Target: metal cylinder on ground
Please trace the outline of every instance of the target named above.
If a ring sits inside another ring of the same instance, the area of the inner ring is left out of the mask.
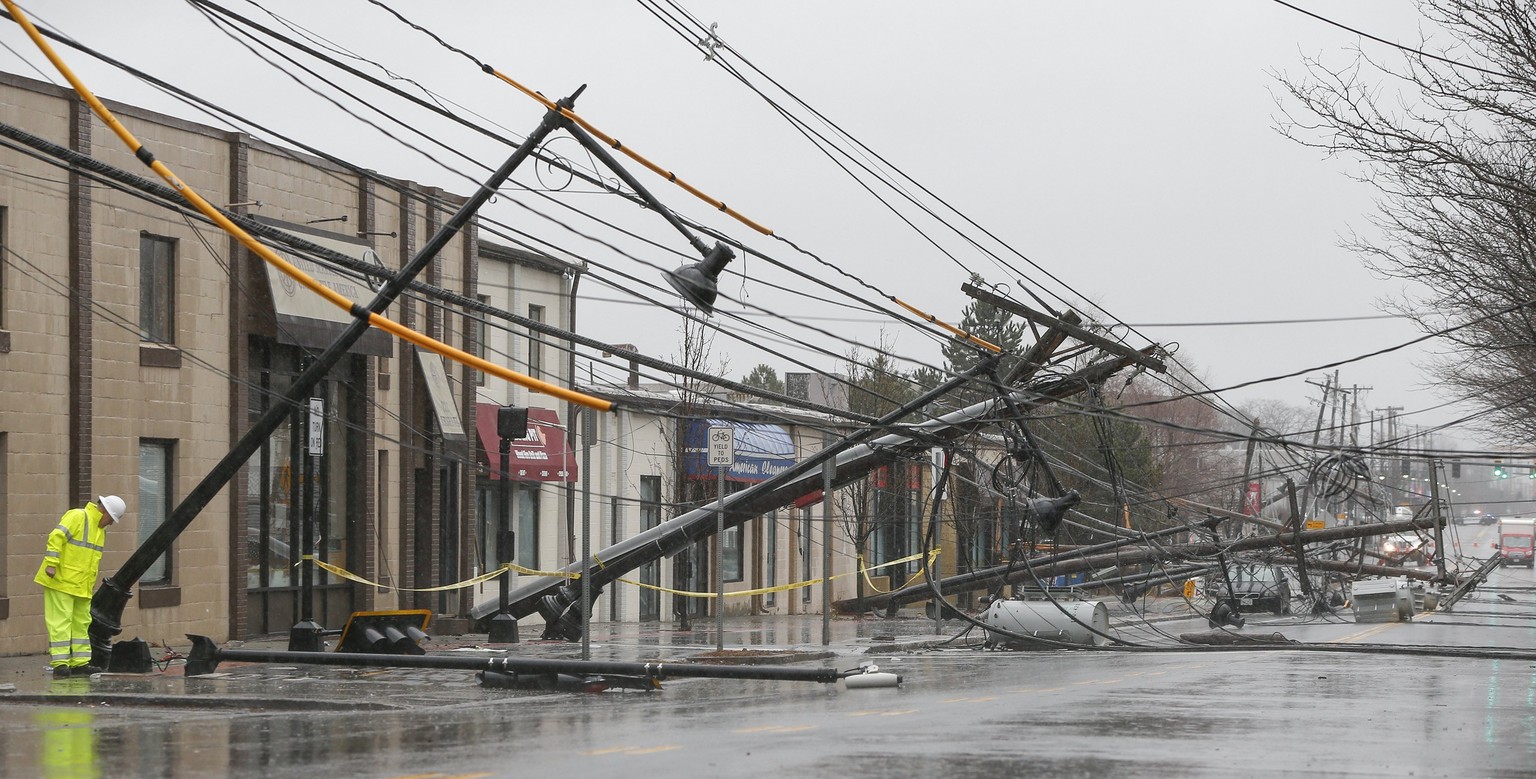
[[[1067,602],[1012,600],[997,600],[990,604],[981,618],[982,622],[1001,631],[1057,642],[1087,645],[1102,645],[1108,643],[1109,620],[1107,607],[1101,601]],[[993,644],[1019,646],[1020,642],[1011,636],[988,629],[988,641]],[[1039,648],[1039,644],[1032,644],[1027,648]]]

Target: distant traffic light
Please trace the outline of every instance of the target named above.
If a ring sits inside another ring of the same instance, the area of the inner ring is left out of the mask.
[[[1496,478],[1508,478],[1508,474],[1503,465],[1495,465],[1493,469],[1493,476]]]
[[[1457,479],[1461,478],[1461,464],[1458,460],[1451,463],[1451,477]]]

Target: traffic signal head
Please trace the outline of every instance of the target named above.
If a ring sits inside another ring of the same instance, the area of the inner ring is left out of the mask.
[[[528,434],[528,426],[529,410],[524,407],[502,406],[498,408],[497,425],[498,437],[513,440],[525,438]]]
[[[413,655],[426,654],[420,643],[428,637],[425,630],[430,618],[430,610],[415,610],[354,612],[349,618],[337,646],[336,652]]]

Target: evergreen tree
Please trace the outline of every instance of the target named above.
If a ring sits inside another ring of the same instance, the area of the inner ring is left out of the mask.
[[[785,393],[785,384],[774,368],[765,363],[756,366],[749,373],[742,377],[741,383],[753,387],[781,395]]]
[[[999,376],[1006,375],[1018,360],[1018,353],[1022,350],[1027,330],[1025,323],[1016,320],[1013,314],[983,301],[974,300],[963,309],[959,328],[1002,349],[1005,355],[998,367]],[[990,350],[971,343],[958,336],[945,344],[942,351],[951,373],[962,373],[973,368],[990,354]],[[984,389],[986,379],[979,379],[973,390],[959,392],[962,402],[972,402],[991,393]],[[971,278],[973,284],[985,284],[978,275]]]

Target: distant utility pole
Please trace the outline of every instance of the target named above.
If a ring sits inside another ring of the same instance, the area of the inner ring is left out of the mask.
[[[1384,441],[1391,445],[1394,449],[1398,447],[1398,440],[1396,418],[1397,412],[1404,410],[1404,407],[1394,406],[1389,406],[1376,411],[1385,413],[1382,419],[1384,423],[1385,429]]]
[[[1359,394],[1374,389],[1370,387],[1361,387],[1357,385],[1352,385],[1351,394],[1351,401],[1350,444],[1352,448],[1359,449],[1359,429],[1360,425]]]
[[[1319,384],[1311,380],[1306,380],[1306,383],[1322,388],[1323,392],[1322,398],[1319,402],[1319,411],[1316,423],[1314,427],[1314,433],[1312,444],[1315,448],[1319,443],[1323,425],[1323,421],[1328,405],[1332,383],[1332,377],[1325,376],[1325,383]]]

